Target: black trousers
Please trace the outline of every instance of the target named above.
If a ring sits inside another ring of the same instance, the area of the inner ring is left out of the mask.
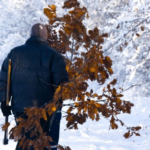
[[[61,112],[57,113],[51,116],[52,117],[47,120],[49,121],[46,121],[43,119],[42,118],[40,122],[42,127],[44,127],[43,129],[43,133],[44,132],[48,133],[46,134],[52,137],[53,141],[54,142],[50,142],[51,146],[52,146],[51,149],[53,150],[57,150],[57,147],[56,146],[58,145],[59,137],[60,124],[61,116]],[[15,115],[15,119],[19,118],[17,117],[23,117],[21,118],[27,119],[27,116],[22,112],[16,112]],[[19,140],[16,147],[16,150],[22,150],[21,146],[20,148],[19,145]],[[31,139],[30,136],[31,131],[27,133],[26,136],[29,139]],[[32,148],[31,146],[30,150],[34,150],[33,146]],[[47,150],[46,148],[43,150]],[[27,150],[26,148],[25,150]]]
[[[61,112],[57,113],[56,112],[56,116],[55,114],[53,121],[52,119],[50,119],[50,123],[48,135],[52,137],[53,141],[54,142],[50,142],[50,143],[52,147],[51,149],[53,150],[57,150],[56,146],[58,145],[59,139],[60,124],[61,116]]]

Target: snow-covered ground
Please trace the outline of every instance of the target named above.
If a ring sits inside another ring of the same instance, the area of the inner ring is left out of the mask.
[[[148,83],[139,87],[139,91],[137,86],[127,91],[126,91],[124,100],[129,100],[135,104],[131,111],[131,115],[127,114],[122,114],[118,116],[127,126],[141,126],[142,128],[140,132],[141,136],[137,137],[134,136],[128,139],[124,139],[123,135],[126,131],[126,129],[119,125],[119,129],[115,130],[109,130],[109,120],[102,117],[99,122],[89,120],[81,126],[79,126],[79,130],[66,130],[66,121],[62,117],[60,133],[60,144],[64,146],[70,146],[74,150],[150,150],[150,97],[143,97],[143,95],[150,96],[149,88],[150,68],[149,62],[150,58],[149,47],[149,20],[144,24],[145,28],[145,32],[139,39],[132,41],[132,38],[125,38],[121,35],[128,32],[128,28],[133,27],[137,24],[139,20],[144,19],[149,13],[150,0],[130,0],[126,1],[108,0],[79,0],[81,4],[87,6],[89,13],[92,17],[84,23],[87,23],[89,28],[99,24],[101,31],[109,32],[111,36],[108,40],[107,38],[106,46],[114,43],[117,39],[121,38],[120,43],[124,43],[126,39],[128,43],[128,47],[124,48],[122,53],[116,49],[121,45],[116,44],[109,54],[113,61],[114,77],[118,78],[118,87],[124,84],[125,89],[134,84]],[[43,7],[53,3],[58,5],[58,13],[61,14],[60,8],[63,4],[63,0],[13,0],[0,0],[0,7],[1,11],[0,16],[0,66],[7,53],[14,47],[23,44],[30,35],[31,26],[35,23],[40,22],[45,23],[46,18],[43,14]],[[0,150],[14,150],[16,143],[10,139],[9,145],[5,146],[2,143],[4,132],[0,130]],[[96,91],[100,88],[95,84],[91,83],[90,87]],[[11,128],[15,125],[13,116],[10,116]],[[4,118],[0,112],[0,127],[4,122]],[[120,28],[116,30],[117,24],[120,24]],[[135,52],[135,46],[137,49]]]
[[[102,117],[100,121],[98,122],[89,120],[84,124],[81,126],[79,126],[79,130],[65,130],[66,128],[66,122],[64,118],[62,118],[60,132],[60,141],[59,143],[64,146],[69,146],[74,150],[150,150],[150,106],[149,108],[150,99],[148,98],[138,97],[136,98],[129,98],[126,100],[131,100],[135,105],[131,112],[131,115],[127,114],[119,115],[119,118],[122,119],[127,126],[136,126],[140,125],[142,128],[140,132],[141,136],[138,137],[134,136],[130,137],[132,138],[126,139],[122,136],[126,131],[126,130],[123,126],[122,128],[119,124],[119,129],[115,130],[109,130],[109,121],[106,119]],[[16,143],[11,140],[9,141],[9,145],[5,146],[2,143],[4,132],[0,131],[0,150],[14,150],[15,148]],[[0,115],[0,123],[1,125],[3,121],[4,123],[4,117],[3,119],[1,112]],[[15,125],[15,123],[13,119],[13,117],[10,118],[11,122],[11,126]]]
[[[61,129],[60,144],[64,145],[68,145],[74,150],[78,149],[79,150],[150,150],[150,109],[148,104],[150,103],[150,99],[148,98],[138,98],[132,99],[132,101],[135,105],[135,106],[132,110],[131,115],[127,114],[119,115],[119,118],[122,119],[127,126],[133,126],[140,125],[142,128],[140,132],[141,136],[139,137],[134,136],[128,139],[124,139],[123,135],[126,131],[124,127],[119,126],[119,129],[115,130],[109,130],[109,123],[107,119],[103,118],[98,122],[88,120],[84,125],[79,127],[79,130],[75,131],[62,131],[65,127],[65,122],[66,121],[62,120]]]

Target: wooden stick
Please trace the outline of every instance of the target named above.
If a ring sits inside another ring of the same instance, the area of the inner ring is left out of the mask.
[[[9,106],[10,97],[9,93],[10,95],[10,83],[11,69],[11,59],[9,59],[8,67],[8,71],[7,82],[7,88],[6,101],[6,106]],[[8,129],[6,129],[5,131],[3,143],[5,145],[9,144],[8,143]],[[8,116],[6,116],[5,119],[5,124],[8,123]]]

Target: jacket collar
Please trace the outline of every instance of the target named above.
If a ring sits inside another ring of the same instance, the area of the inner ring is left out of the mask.
[[[29,38],[26,42],[26,44],[39,43],[47,45],[49,45],[47,41],[42,38],[38,36],[33,36]]]

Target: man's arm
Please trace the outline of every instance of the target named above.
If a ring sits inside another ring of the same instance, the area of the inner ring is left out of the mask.
[[[56,53],[53,59],[51,67],[52,79],[52,84],[58,86],[62,83],[64,82],[68,82],[68,74],[66,70],[66,65],[64,60],[62,56],[61,55]]]
[[[8,55],[3,62],[0,73],[0,102],[2,102],[6,100],[6,95],[7,85],[7,81],[8,67],[9,55]]]
[[[7,116],[11,114],[11,106],[6,106],[6,98],[7,86],[7,82],[8,68],[8,63],[10,58],[10,54],[8,54],[8,55],[5,59],[2,65],[0,73],[0,95],[1,109],[4,116]]]

